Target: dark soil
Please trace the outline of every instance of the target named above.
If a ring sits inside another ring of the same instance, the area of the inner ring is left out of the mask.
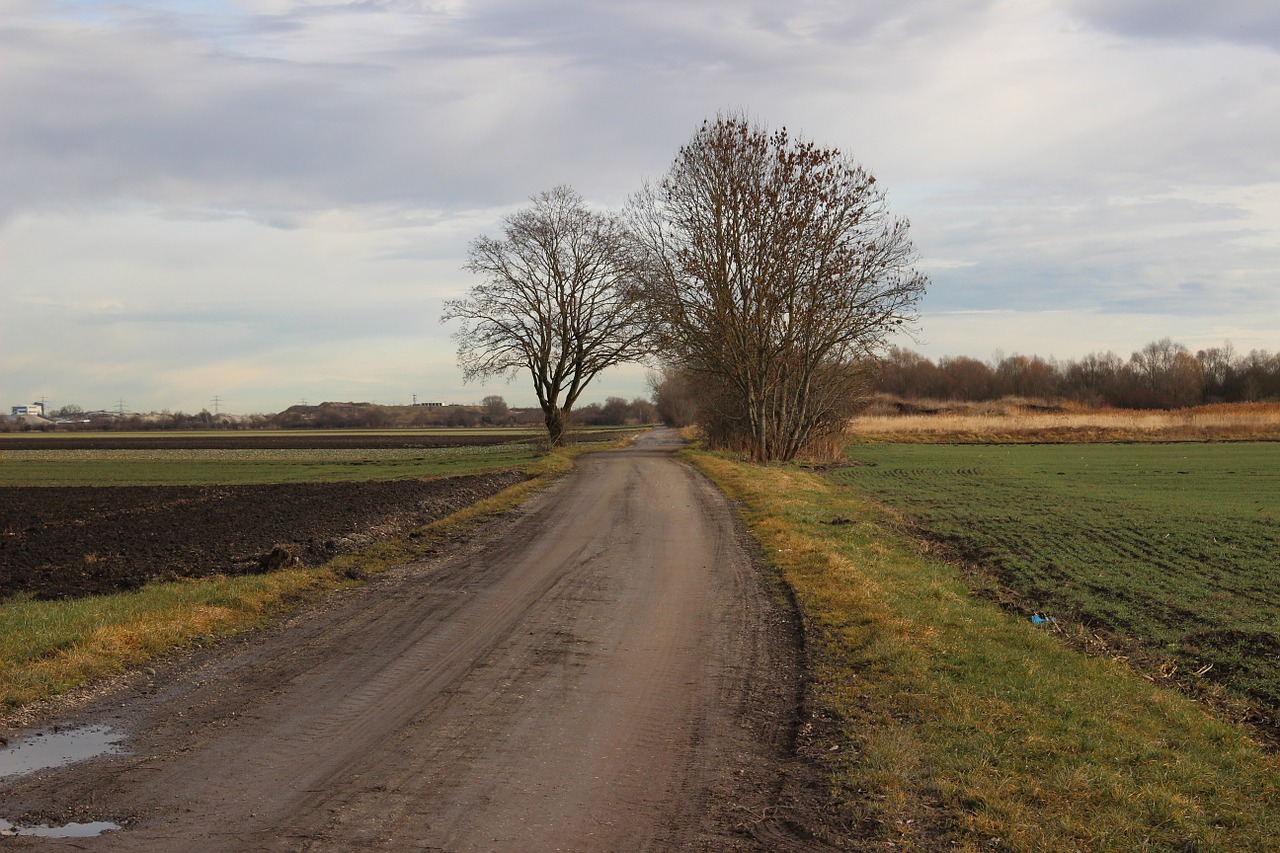
[[[363,482],[204,486],[0,487],[0,598],[24,591],[43,599],[70,598],[129,590],[153,580],[268,571],[294,560],[312,566],[381,538],[396,535],[445,516],[527,478],[522,472],[502,472],[425,481],[407,480]]]

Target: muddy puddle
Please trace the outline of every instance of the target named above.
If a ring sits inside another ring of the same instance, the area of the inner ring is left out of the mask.
[[[52,827],[47,825],[29,826],[16,826],[0,818],[0,837],[23,836],[31,836],[61,838],[74,838],[95,837],[105,832],[120,829],[120,825],[107,821],[97,821],[85,823],[72,822],[62,826]]]
[[[110,727],[101,724],[75,728],[42,730],[29,733],[16,742],[0,750],[0,783],[39,770],[64,766],[106,754],[118,753],[124,736]],[[32,826],[16,825],[0,817],[0,837],[31,836],[62,838],[94,837],[108,831],[121,829],[119,825],[111,821],[73,822],[61,826],[37,825]]]
[[[120,752],[119,744],[125,736],[106,725],[91,725],[77,728],[44,730],[29,733],[14,743],[0,750],[0,780],[49,768],[60,767],[102,755]]]

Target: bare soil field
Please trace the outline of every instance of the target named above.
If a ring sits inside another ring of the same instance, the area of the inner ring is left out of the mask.
[[[4,842],[14,850],[393,851],[848,850],[841,826],[827,815],[827,788],[797,753],[812,726],[797,715],[802,687],[798,622],[753,557],[725,497],[672,455],[678,444],[669,433],[656,433],[627,448],[584,456],[575,472],[516,511],[483,526],[429,559],[403,566],[297,612],[286,622],[137,674],[48,718],[48,727],[107,726],[121,735],[118,752],[68,766],[0,778],[1,817],[17,826],[109,821],[119,826],[93,839],[13,837]],[[3,731],[13,743],[30,733]]]
[[[24,591],[44,600],[127,591],[151,580],[258,572],[277,568],[292,557],[306,565],[315,565],[381,538],[402,533],[445,516],[527,478],[522,472],[503,472],[430,480],[201,486],[0,487],[0,598]]]

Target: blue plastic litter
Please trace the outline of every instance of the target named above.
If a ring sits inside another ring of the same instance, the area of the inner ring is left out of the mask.
[[[1037,625],[1042,624],[1048,623],[1050,620],[1046,618],[1042,617],[1038,614],[1034,614],[1031,618],[1032,623]]]

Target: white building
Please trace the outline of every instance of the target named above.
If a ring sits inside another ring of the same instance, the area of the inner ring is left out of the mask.
[[[44,409],[42,403],[34,403],[24,406],[12,406],[10,415],[15,416],[31,415],[39,417],[44,417]]]

